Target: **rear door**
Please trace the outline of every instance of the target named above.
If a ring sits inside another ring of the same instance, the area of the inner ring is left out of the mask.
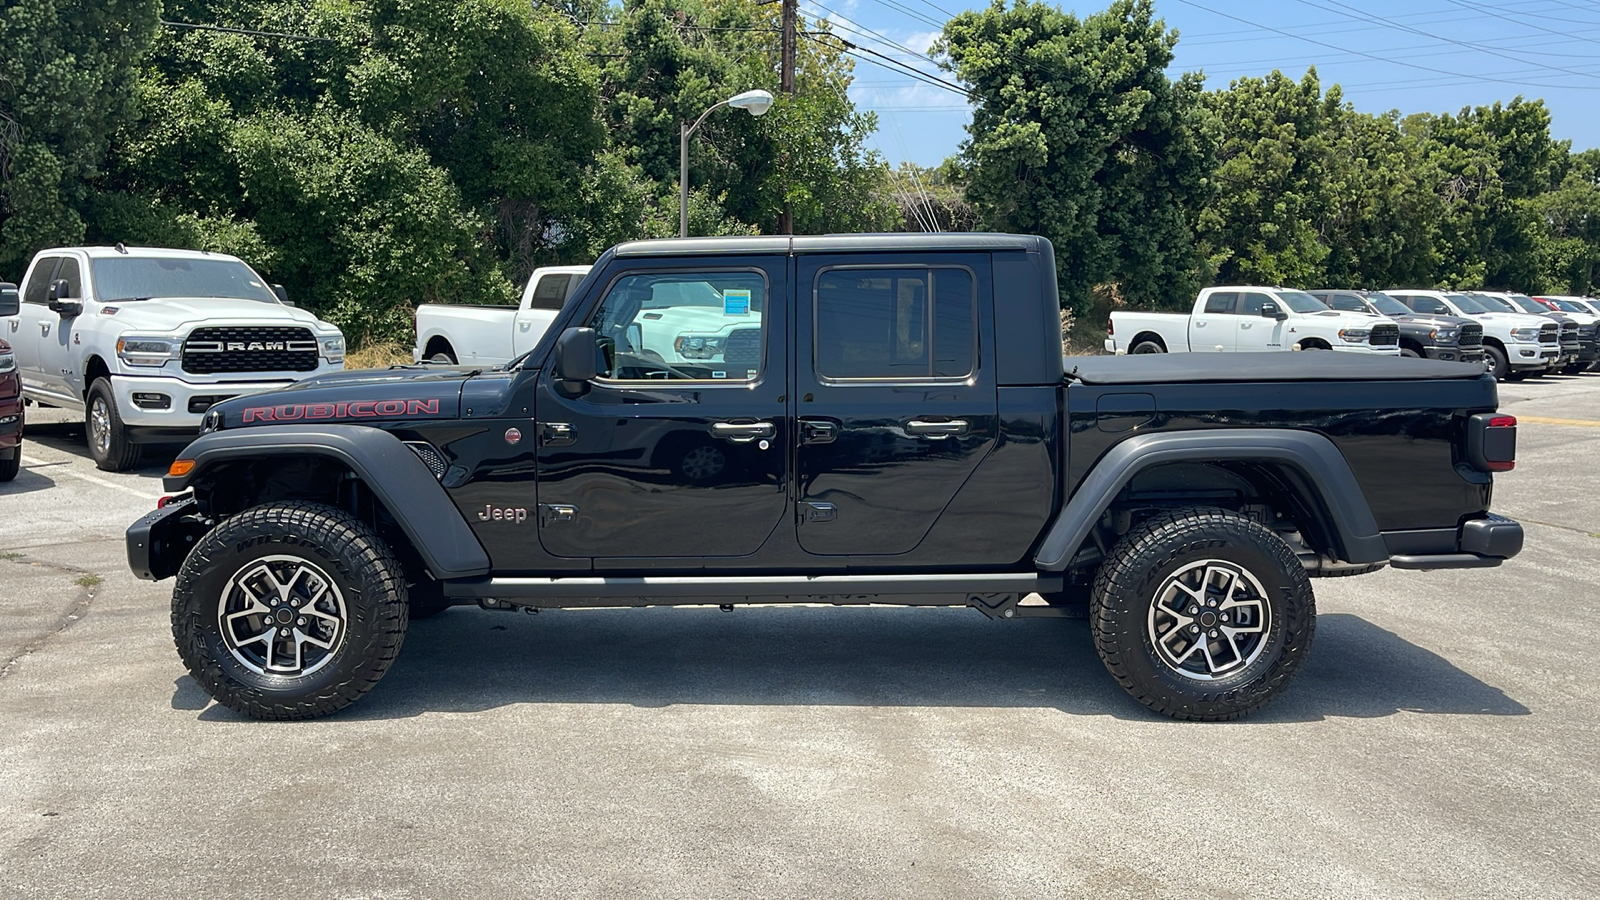
[[[1238,321],[1234,313],[1240,295],[1234,291],[1216,291],[1208,295],[1201,311],[1190,318],[1189,346],[1192,352],[1231,352],[1236,349]]]
[[[593,559],[596,569],[640,567],[697,568],[702,558],[752,555],[789,515],[789,463],[792,432],[786,416],[788,395],[787,257],[750,256],[651,261],[650,267],[618,270],[573,322],[595,328],[599,339],[600,375],[577,391],[565,388],[543,372],[537,401],[539,533],[544,548],[555,556]]]
[[[939,254],[936,266],[910,253],[845,256],[800,256],[797,263],[796,366],[798,541],[812,555],[893,555],[914,550],[982,458],[993,449],[997,428],[997,396],[993,365],[991,264],[988,254]]]

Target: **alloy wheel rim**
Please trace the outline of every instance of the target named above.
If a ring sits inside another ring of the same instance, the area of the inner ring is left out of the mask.
[[[104,399],[97,397],[91,405],[89,420],[91,435],[95,448],[103,455],[109,451],[111,430],[109,410]]]
[[[275,555],[253,560],[236,571],[223,587],[217,608],[218,624],[223,641],[235,661],[257,674],[290,677],[309,675],[325,667],[338,653],[348,633],[347,609],[340,589],[321,568],[297,556]]]
[[[1241,671],[1259,659],[1267,647],[1272,615],[1270,600],[1256,575],[1236,563],[1217,558],[1192,562],[1169,575],[1154,593],[1147,620],[1148,637],[1160,662],[1176,675],[1196,681],[1213,681]]]

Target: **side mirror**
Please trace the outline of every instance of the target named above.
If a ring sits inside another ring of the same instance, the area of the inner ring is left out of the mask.
[[[1280,321],[1287,320],[1287,313],[1280,309],[1275,302],[1269,301],[1264,301],[1261,308],[1261,316],[1265,318],[1271,318]]]
[[[593,328],[577,327],[564,330],[557,341],[552,372],[558,380],[570,383],[584,383],[598,376],[597,355],[597,334]]]
[[[83,306],[82,300],[70,297],[70,285],[65,279],[58,279],[50,283],[48,294],[48,308],[65,319],[75,317],[82,313]]]
[[[20,297],[17,285],[10,283],[0,283],[0,317],[7,317],[19,315],[20,311]]]
[[[269,285],[273,293],[281,303],[287,306],[293,307],[296,305],[287,299],[287,293],[285,287],[280,284]]]

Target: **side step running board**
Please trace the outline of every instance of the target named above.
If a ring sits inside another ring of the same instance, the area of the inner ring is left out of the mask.
[[[1024,573],[854,575],[805,577],[781,576],[509,577],[453,580],[442,583],[446,595],[453,598],[509,601],[509,605],[540,607],[587,607],[689,605],[736,600],[756,602],[823,602],[839,604],[886,603],[900,605],[964,606],[982,595],[1061,591],[1062,577],[1049,574]]]

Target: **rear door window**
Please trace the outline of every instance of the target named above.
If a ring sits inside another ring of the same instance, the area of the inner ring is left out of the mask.
[[[530,303],[530,309],[560,310],[569,294],[573,282],[583,276],[566,273],[560,274],[548,274],[541,277],[536,284]]]
[[[1233,314],[1239,296],[1238,292],[1216,292],[1209,295],[1203,311],[1208,314]]]
[[[827,380],[897,380],[964,379],[973,373],[976,360],[976,287],[972,273],[964,268],[932,267],[826,269],[818,274],[815,287],[814,360],[816,375]]]

